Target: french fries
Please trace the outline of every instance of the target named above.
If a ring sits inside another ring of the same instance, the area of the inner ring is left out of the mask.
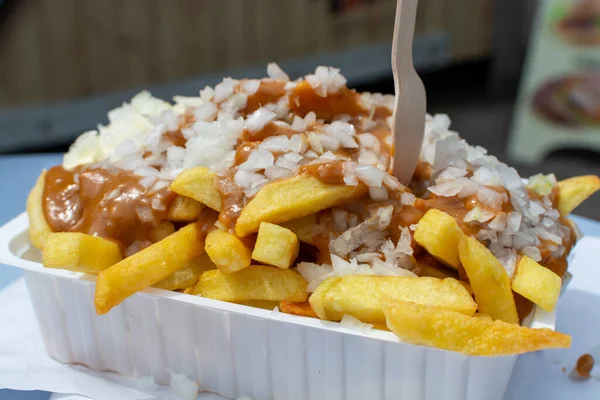
[[[504,268],[498,259],[482,244],[475,239],[462,234],[461,235],[458,248],[461,262],[468,276],[480,312],[489,314],[494,319],[498,319],[510,323],[519,324],[519,320],[514,299],[511,291],[509,278]]]
[[[205,243],[205,249],[214,264],[224,273],[232,273],[241,270],[250,266],[252,258],[252,251],[242,240],[231,233],[221,230],[214,230],[208,233]]]
[[[280,226],[288,229],[294,233],[301,242],[308,244],[313,244],[313,239],[315,232],[315,227],[317,224],[317,218],[316,214],[311,214],[307,216],[280,224]]]
[[[281,268],[286,269],[290,267],[298,255],[299,249],[299,241],[295,234],[290,230],[264,221],[260,226],[255,246],[252,255],[252,259],[264,264],[272,265]]]
[[[551,348],[569,348],[571,341],[571,336],[547,329],[533,329],[485,317],[484,314],[477,317],[470,316],[446,309],[386,298],[382,302],[382,307],[386,317],[388,327],[402,340],[409,343],[428,346],[475,356],[497,356],[521,353]]]
[[[283,301],[302,302],[307,300],[308,296],[306,290],[307,282],[299,273],[274,267],[255,265],[240,271],[229,274],[224,273],[219,270],[208,271],[202,274],[192,293],[213,299],[231,302],[244,302],[257,300],[272,301]]]
[[[473,315],[477,309],[477,305],[463,286],[452,278],[442,280],[428,277],[417,278],[396,276],[392,277],[350,275],[342,277],[332,277],[321,284],[309,299],[312,308],[320,318],[339,322],[346,313],[364,322],[371,323],[386,322],[381,306],[380,299],[386,297],[446,308],[469,315]]]
[[[549,312],[553,310],[558,300],[560,294],[562,282],[561,278],[553,272],[539,264],[531,258],[522,255],[511,283],[511,289],[533,302],[544,310]]]
[[[197,220],[201,213],[203,204],[191,198],[182,196],[177,196],[169,209],[167,219],[174,222],[191,222]]]
[[[360,184],[356,186],[332,185],[323,183],[315,177],[305,174],[301,174],[288,179],[278,180],[263,187],[256,195],[242,210],[235,227],[237,236],[243,237],[257,231],[261,222],[269,222],[277,224],[304,217],[343,202],[360,197],[367,192],[367,186]]]
[[[191,260],[201,255],[204,251],[203,237],[199,237],[195,224],[189,224],[161,241],[154,244],[110,267],[100,272],[97,277],[95,296],[95,305],[97,314],[105,314],[128,297],[137,292],[153,285],[179,270]]]
[[[201,274],[209,270],[216,269],[216,267],[207,254],[203,254],[198,257],[189,261],[183,268],[177,271],[153,285],[153,287],[168,290],[180,290],[189,288],[195,286]]]
[[[458,253],[458,241],[462,233],[455,219],[449,215],[436,209],[429,209],[418,223],[414,235],[414,239],[432,255],[444,264],[458,270],[460,265],[460,261]]]
[[[600,177],[593,175],[587,175],[566,179],[558,182],[558,192],[557,207],[562,216],[567,216],[584,201],[600,189]]]
[[[175,232],[175,226],[170,221],[164,221],[159,224],[151,229],[149,233],[149,236],[152,242],[157,242],[164,239],[170,235]]]
[[[438,279],[453,278],[458,280],[458,273],[454,270],[448,268],[433,266],[421,263],[418,263],[419,269],[420,269],[419,276],[433,277]]]
[[[280,311],[289,314],[307,317],[314,318],[318,318],[317,314],[314,311],[311,307],[309,302],[296,303],[288,301],[281,301],[278,307]]]
[[[32,244],[37,248],[41,250],[47,238],[52,231],[46,220],[43,209],[43,197],[46,172],[44,169],[38,178],[35,185],[29,193],[26,206],[29,222],[29,234]]]
[[[117,263],[122,260],[122,253],[119,247],[115,242],[99,237],[76,232],[59,232],[55,233],[51,233],[47,236],[42,253],[42,262],[45,268],[60,268],[83,273],[96,274]]]
[[[215,174],[205,167],[197,167],[188,169],[180,173],[170,186],[170,190],[182,196],[191,198],[217,211],[221,210],[221,196],[214,183]]]

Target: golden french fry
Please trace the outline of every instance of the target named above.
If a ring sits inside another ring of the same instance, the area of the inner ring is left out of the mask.
[[[562,282],[561,278],[555,273],[539,264],[530,257],[522,256],[517,266],[517,268],[512,280],[511,286],[512,290],[535,303],[543,309],[549,312],[553,310],[558,300],[560,294]]]
[[[219,270],[225,273],[231,273],[241,270],[250,266],[252,258],[252,250],[239,238],[233,234],[222,230],[214,230],[209,232],[206,238],[205,247],[206,252]]]
[[[174,200],[169,209],[167,219],[171,221],[178,222],[191,222],[197,220],[202,210],[202,203],[199,202],[191,198],[182,196],[177,196]]]
[[[200,236],[195,224],[189,224],[166,238],[138,252],[107,269],[103,270],[98,274],[95,295],[95,305],[97,314],[104,314],[128,297],[141,290],[155,284],[180,269],[189,261],[201,255],[204,251],[204,238]]]
[[[320,318],[337,321],[341,320],[344,314],[348,314],[364,322],[371,323],[384,322],[385,320],[380,301],[381,297],[390,297],[401,300],[418,302],[418,303],[451,309],[469,315],[473,315],[477,309],[477,305],[463,286],[457,281],[451,278],[441,280],[436,278],[426,277],[421,278],[400,276],[371,276],[350,275],[330,278],[322,283],[309,299],[311,306]]]
[[[225,274],[219,270],[208,271],[202,274],[193,292],[204,297],[231,302],[244,302],[252,300],[279,301],[286,300],[296,302],[304,302],[308,296],[306,290],[307,282],[298,272],[291,270],[286,270],[274,267],[255,265],[240,271],[229,274]]]
[[[485,320],[489,320],[491,321],[493,320],[491,316],[489,314],[483,313],[476,313],[473,317]]]
[[[32,243],[37,249],[42,249],[45,241],[48,236],[52,231],[46,220],[43,210],[43,197],[45,182],[46,171],[44,169],[38,178],[35,185],[29,193],[26,206],[29,222],[29,235]]]
[[[566,216],[569,214],[584,201],[600,189],[600,177],[593,175],[588,175],[584,176],[580,176],[567,179],[558,182],[558,192],[557,207],[561,214],[561,215]]]
[[[287,301],[283,301],[279,303],[279,310],[284,313],[295,315],[308,317],[313,318],[318,318],[317,314],[314,311],[311,307],[309,302],[304,302],[298,303]]]
[[[221,210],[221,196],[214,183],[215,174],[205,167],[197,167],[188,169],[180,173],[170,186],[170,190],[182,196],[191,198],[217,211]]]
[[[418,263],[419,269],[420,269],[419,276],[433,277],[438,279],[453,278],[458,280],[458,275],[457,271],[449,268],[429,265],[421,263]]]
[[[207,254],[203,254],[189,261],[183,268],[177,271],[153,285],[153,287],[168,290],[176,290],[189,288],[195,286],[201,274],[209,270],[216,269],[215,265]]]
[[[257,231],[261,222],[269,222],[278,224],[304,217],[343,202],[360,197],[367,191],[367,187],[362,184],[356,186],[336,185],[325,184],[311,175],[303,174],[290,178],[276,181],[265,186],[256,195],[242,210],[235,227],[237,235],[242,237]]]
[[[42,253],[42,261],[44,266],[48,268],[57,268],[86,273],[96,274],[105,269],[108,268],[122,260],[122,253],[119,247],[115,242],[96,236],[75,232],[60,232],[56,233],[51,233],[47,236]]]
[[[290,230],[274,224],[263,222],[260,226],[255,246],[251,258],[261,263],[275,266],[286,269],[290,267],[298,255],[299,249],[299,241],[295,234]]]
[[[282,222],[281,226],[288,229],[294,233],[302,243],[313,244],[313,238],[315,234],[315,227],[317,224],[317,217],[315,214],[311,214],[311,215],[283,223]]]
[[[163,221],[156,226],[152,228],[149,233],[149,237],[152,242],[157,242],[165,238],[175,232],[175,226],[171,222],[167,221]]]
[[[458,241],[462,233],[455,219],[451,216],[437,209],[429,209],[418,223],[414,235],[415,240],[433,256],[443,263],[457,270],[460,265],[460,261],[458,253]]]
[[[475,239],[462,234],[460,238],[458,247],[459,251],[460,259],[469,279],[470,284],[473,290],[480,312],[490,314],[492,318],[501,320],[510,323],[519,324],[519,320],[514,299],[510,286],[510,280],[504,268],[498,259],[482,244]]]
[[[533,329],[485,317],[472,317],[450,310],[391,299],[383,299],[383,308],[387,321],[387,326],[403,341],[414,344],[428,346],[475,356],[497,356],[522,353],[551,348],[569,348],[571,341],[571,336],[547,329]]]

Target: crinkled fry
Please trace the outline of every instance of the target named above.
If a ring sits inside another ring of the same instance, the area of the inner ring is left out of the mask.
[[[174,200],[169,209],[167,219],[171,221],[178,222],[192,222],[198,219],[202,210],[203,204],[189,197],[177,196]]]
[[[115,242],[96,236],[75,232],[61,232],[57,233],[51,233],[47,236],[42,253],[42,263],[47,268],[59,268],[79,272],[95,274],[110,267],[123,259],[122,253],[119,247]]]
[[[600,177],[593,175],[587,175],[585,176],[580,176],[567,179],[558,182],[558,192],[557,207],[562,216],[568,216],[574,209],[600,189]]]
[[[387,298],[382,301],[382,305],[387,321],[387,326],[403,341],[414,344],[428,346],[475,356],[497,356],[522,353],[552,348],[569,348],[571,343],[571,336],[547,329],[534,329],[504,322],[499,320],[494,321],[482,315],[478,317],[469,316],[450,310]]]
[[[241,270],[250,266],[252,258],[252,250],[239,238],[233,234],[223,230],[214,230],[209,232],[206,238],[205,247],[206,252],[218,269],[225,273],[232,273]]]
[[[282,301],[279,305],[279,310],[284,313],[301,316],[313,318],[319,318],[315,312],[311,307],[309,302],[296,303],[288,301]]]
[[[510,280],[504,268],[498,259],[482,244],[475,239],[462,234],[459,243],[459,249],[460,259],[469,279],[480,312],[490,314],[492,318],[501,320],[510,323],[519,324],[519,320],[513,295],[510,286]]]
[[[307,281],[296,271],[267,266],[253,265],[248,268],[227,275],[219,270],[208,271],[202,274],[192,293],[204,297],[231,302],[245,302],[253,300],[278,301],[286,300],[296,302],[303,302],[309,297],[306,291]]]
[[[34,187],[33,187],[28,196],[26,205],[29,222],[29,235],[32,243],[37,249],[42,249],[45,241],[52,230],[46,220],[43,209],[43,197],[46,173],[45,169],[39,176]]]
[[[286,269],[290,267],[298,255],[299,251],[299,241],[295,234],[290,230],[274,224],[263,222],[260,226],[255,246],[252,255],[252,259],[264,264],[270,265]]]
[[[189,224],[161,241],[153,244],[107,269],[100,272],[97,278],[95,297],[95,305],[97,314],[104,314],[128,297],[141,290],[155,284],[180,269],[188,262],[204,253],[204,238],[199,236],[196,224]]]
[[[417,302],[417,303],[448,308],[469,315],[473,315],[477,309],[477,305],[463,286],[456,279],[448,278],[442,280],[430,277],[378,276],[347,275],[347,276],[329,278],[318,287],[309,300],[312,308],[321,319],[339,321],[346,313],[364,322],[371,323],[384,322],[385,320],[380,301],[381,297],[390,297],[401,300]]]
[[[552,271],[544,267],[529,257],[522,256],[519,262],[511,283],[512,290],[549,312],[553,310],[558,300],[560,294],[562,282],[561,278]]]
[[[282,222],[281,226],[290,230],[295,234],[301,242],[308,244],[313,244],[313,240],[315,233],[315,227],[317,224],[317,218],[316,214],[311,214],[311,215],[283,223]]]
[[[356,199],[367,192],[367,187],[362,184],[356,186],[336,185],[325,184],[311,175],[301,174],[288,179],[279,180],[266,185],[256,195],[242,210],[235,227],[237,235],[243,237],[258,230],[261,222],[268,222],[279,224],[303,217],[352,199]]]
[[[458,253],[458,242],[461,234],[461,230],[453,217],[437,209],[429,209],[418,223],[414,235],[415,240],[431,254],[441,262],[457,270],[460,265],[460,261]]]
[[[182,196],[191,198],[217,211],[221,211],[221,196],[214,183],[215,174],[205,167],[196,167],[187,169],[180,173],[170,186],[170,190]]]
[[[216,269],[216,267],[207,254],[202,254],[202,255],[191,260],[181,269],[168,276],[168,277],[154,284],[153,287],[168,290],[180,290],[189,288],[195,286],[201,274],[209,270]]]

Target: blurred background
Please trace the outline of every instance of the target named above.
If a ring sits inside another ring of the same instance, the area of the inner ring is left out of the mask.
[[[174,95],[195,95],[206,85],[213,85],[225,77],[264,77],[267,62],[277,61],[292,78],[309,73],[318,65],[339,66],[353,88],[363,91],[393,92],[389,53],[396,0],[0,0],[0,154],[35,152],[63,152],[78,134],[106,121],[106,112],[146,88],[159,97],[170,99]],[[420,0],[413,57],[427,89],[429,113],[442,112],[451,115],[453,126],[469,143],[482,145],[499,158],[514,165],[522,175],[555,172],[559,179],[578,174],[600,173],[600,158],[593,148],[600,149],[600,131],[594,131],[600,122],[600,86],[594,74],[599,67],[600,8],[595,0]],[[600,220],[600,199],[598,194],[579,209],[577,213]],[[559,77],[568,76],[541,90],[536,77]],[[585,77],[574,74],[584,68]]]

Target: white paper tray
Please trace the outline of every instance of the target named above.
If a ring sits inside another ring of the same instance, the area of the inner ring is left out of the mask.
[[[397,400],[502,400],[517,356],[491,357],[472,357],[436,349],[400,343],[393,333],[377,330],[363,334],[343,328],[337,324],[151,288],[132,296],[103,316],[96,315],[93,302],[95,285],[93,277],[67,271],[42,268],[38,251],[32,248],[28,235],[28,220],[25,213],[0,228],[0,263],[22,268],[48,354],[60,362],[83,364],[98,370],[111,370],[132,377],[153,375],[159,383],[168,383],[167,369],[184,374],[201,383],[202,387],[230,398],[246,395],[258,400],[333,400],[340,399]],[[555,314],[536,310],[531,326],[554,328]]]

